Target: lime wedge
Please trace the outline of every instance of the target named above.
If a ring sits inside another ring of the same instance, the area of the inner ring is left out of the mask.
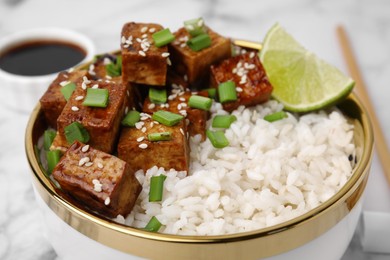
[[[307,112],[324,108],[335,104],[344,99],[352,90],[355,83],[352,79],[343,74],[340,70],[321,59],[311,52],[307,50],[302,46],[278,24],[275,24],[268,32],[263,43],[263,47],[259,55],[268,77],[274,89],[272,94],[273,98],[284,104],[285,109],[295,112]]]

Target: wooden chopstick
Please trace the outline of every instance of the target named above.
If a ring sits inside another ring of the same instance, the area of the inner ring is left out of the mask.
[[[381,163],[383,171],[390,186],[390,153],[383,133],[368,93],[363,79],[356,60],[352,50],[352,46],[348,38],[346,31],[343,26],[339,25],[336,30],[337,30],[337,34],[347,66],[349,70],[351,76],[355,81],[355,89],[359,98],[364,105],[372,122],[374,135],[375,143],[376,150]]]

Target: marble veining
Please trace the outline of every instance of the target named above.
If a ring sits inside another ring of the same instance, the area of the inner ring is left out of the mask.
[[[347,73],[335,33],[335,25],[344,24],[350,37],[365,79],[379,119],[384,129],[390,129],[390,118],[388,114],[390,107],[390,1],[384,0],[318,0],[277,0],[255,1],[192,0],[184,1],[175,0],[159,1],[152,0],[138,1],[95,1],[91,0],[79,1],[74,0],[62,1],[38,0],[0,0],[0,39],[5,35],[17,31],[36,27],[55,26],[70,28],[82,32],[93,40],[99,53],[119,49],[119,35],[122,24],[129,21],[150,22],[157,22],[174,30],[178,28],[184,20],[200,16],[204,17],[208,25],[221,34],[249,40],[261,41],[267,31],[275,22],[279,22],[309,49]],[[56,254],[45,237],[44,229],[32,189],[29,169],[24,150],[24,133],[28,115],[0,105],[0,195],[0,259],[35,259],[48,260],[57,259]],[[378,160],[375,155],[364,208],[368,210],[390,211],[390,190],[384,180]],[[371,259],[375,260],[390,259],[390,255],[363,253],[356,234],[342,259],[347,260]],[[390,146],[390,131],[385,131],[387,142]]]

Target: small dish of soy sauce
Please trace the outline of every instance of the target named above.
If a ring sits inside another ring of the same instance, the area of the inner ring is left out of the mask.
[[[38,28],[22,32],[18,32],[5,37],[0,42],[0,84],[3,95],[0,95],[0,106],[24,112],[30,112],[39,100],[51,82],[59,72],[69,69],[88,60],[91,60],[95,54],[95,49],[91,40],[81,33],[67,29],[61,28]]]

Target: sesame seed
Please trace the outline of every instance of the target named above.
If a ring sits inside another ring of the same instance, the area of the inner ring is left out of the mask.
[[[160,55],[163,57],[167,57],[171,54],[168,52],[164,52]]]
[[[99,162],[98,161],[97,166],[98,168],[103,169],[103,164]]]
[[[179,110],[179,113],[184,116],[187,116],[187,111],[185,110]]]
[[[153,122],[150,122],[150,126],[151,128],[155,125],[154,124]]]
[[[83,152],[87,152],[88,151],[90,146],[88,145],[84,145],[81,150]]]
[[[153,103],[152,103],[148,105],[148,109],[154,109],[155,108],[155,104]]]
[[[84,82],[83,81],[81,86],[84,91],[87,87],[86,83]]]
[[[140,43],[142,42],[142,39],[138,38],[136,38],[136,41]]]
[[[78,101],[83,99],[85,97],[81,95],[74,98],[76,99],[74,100]]]
[[[198,28],[199,27],[202,27],[204,22],[201,18],[197,23]]]
[[[136,129],[141,129],[143,127],[144,123],[145,122],[140,121],[136,123],[135,124]]]
[[[90,161],[90,158],[88,157],[84,157],[80,159],[78,165],[81,166],[82,166],[86,163]]]
[[[141,37],[144,39],[148,37],[148,35],[147,34],[143,34]]]
[[[63,81],[59,83],[61,86],[64,86],[70,83],[70,81]]]
[[[242,92],[244,90],[240,87],[236,87],[236,91],[238,92]]]
[[[123,45],[126,41],[126,39],[123,35],[121,38],[121,42]]]
[[[255,56],[255,52],[251,52],[249,57],[252,58],[256,57]]]
[[[148,29],[148,27],[144,26],[146,27],[142,27],[141,29],[141,33],[145,33]]]
[[[129,107],[126,106],[125,110],[125,114],[127,114],[129,110]]]
[[[127,93],[127,96],[130,96],[130,93],[128,89],[126,93]]]
[[[168,58],[167,57],[166,62],[170,67],[172,64],[172,63],[170,59]]]
[[[143,117],[151,118],[152,116],[146,113],[142,113],[141,111],[140,116]]]
[[[104,202],[104,203],[106,206],[110,204],[110,197],[107,197]]]
[[[156,30],[156,28],[150,28],[149,31],[150,33],[154,33]]]
[[[186,43],[184,42],[185,43],[181,43],[180,46],[182,48],[186,47]]]
[[[87,167],[89,167],[93,165],[93,162],[86,162],[85,165]]]
[[[96,84],[92,86],[92,89],[96,89],[100,87],[98,86],[100,85]]]
[[[147,127],[142,127],[141,131],[144,133],[145,133],[147,129],[145,128]]]
[[[190,24],[188,24],[187,26],[186,24],[186,29],[188,29],[190,31],[194,30],[194,26]]]
[[[186,73],[184,76],[184,79],[187,83],[188,79],[188,75]]]
[[[185,131],[181,128],[180,127],[180,131],[183,136],[185,135],[184,132]]]
[[[183,107],[187,107],[187,103],[181,103],[179,104]]]
[[[149,146],[147,144],[143,143],[139,145],[139,148],[144,149],[145,149]]]
[[[143,136],[140,137],[136,139],[138,143],[139,142],[142,142],[143,141],[145,137]]]
[[[144,56],[145,58],[146,55],[144,51],[140,50],[139,52],[138,50],[139,55]]]
[[[187,101],[186,100],[184,97],[180,97],[179,100],[183,102]]]
[[[79,108],[76,106],[72,106],[71,109],[73,111],[79,111]]]

